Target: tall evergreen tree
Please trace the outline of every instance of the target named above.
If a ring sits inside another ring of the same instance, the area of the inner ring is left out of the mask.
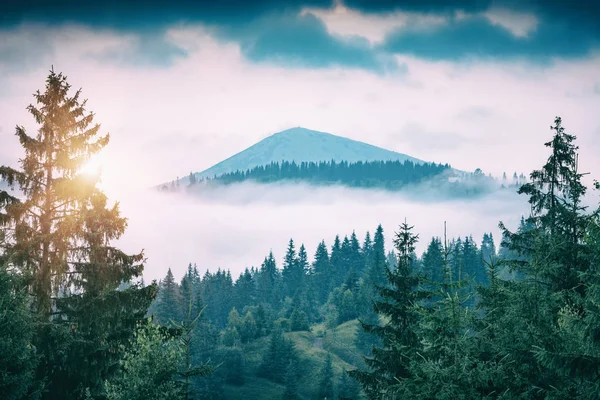
[[[343,265],[343,257],[342,255],[341,242],[338,234],[336,236],[333,243],[330,256],[330,264],[332,273],[331,278],[330,286],[327,290],[331,290],[335,287],[339,286],[343,281],[345,276],[343,273],[344,268]]]
[[[297,363],[297,352],[294,343],[283,336],[283,332],[279,329],[277,329],[272,332],[268,349],[259,368],[259,374],[276,382],[284,383],[286,380],[286,372],[288,372],[288,365]]]
[[[507,303],[512,305],[512,318],[500,320],[510,331],[498,341],[505,347],[505,357],[514,363],[515,367],[509,370],[508,388],[514,392],[535,393],[540,397],[572,398],[576,396],[578,385],[572,378],[577,376],[589,359],[587,355],[579,358],[575,349],[568,347],[575,342],[563,336],[571,327],[569,321],[577,320],[584,314],[587,283],[581,279],[590,271],[590,260],[586,255],[585,239],[590,217],[582,212],[586,209],[580,205],[585,189],[581,182],[582,174],[577,172],[577,148],[574,143],[575,136],[565,133],[561,120],[558,116],[551,128],[554,132],[552,140],[544,144],[552,151],[542,169],[531,172],[530,181],[521,186],[518,193],[528,195],[531,206],[531,216],[523,222],[518,232],[512,233],[500,222],[505,239],[502,243],[521,257],[504,262],[520,273],[522,278],[506,289]],[[509,332],[521,331],[522,335],[516,336]]]
[[[10,243],[9,264],[29,277],[29,290],[33,298],[33,308],[39,319],[35,344],[42,357],[37,376],[47,378],[44,398],[68,398],[79,395],[87,388],[94,394],[101,390],[101,382],[115,370],[114,365],[119,355],[118,346],[130,339],[137,323],[144,315],[156,291],[155,285],[144,288],[134,284],[127,290],[117,290],[121,283],[140,277],[143,270],[143,254],[128,255],[109,244],[124,234],[127,223],[120,215],[118,205],[108,206],[106,197],[97,187],[99,175],[81,172],[85,163],[108,144],[110,135],[98,136],[100,125],[93,125],[94,113],[86,113],[86,100],[80,101],[81,89],[69,96],[70,87],[64,75],[51,71],[46,81],[45,92],[35,92],[36,104],[27,107],[39,126],[37,136],[29,136],[23,127],[17,126],[16,133],[26,154],[20,161],[20,169],[0,166],[0,177],[21,190],[22,198],[18,201],[13,197],[1,204]],[[90,364],[97,366],[92,370],[81,366]],[[0,198],[8,198],[3,191]]]
[[[350,268],[354,270],[358,275],[362,275],[363,269],[364,269],[365,261],[362,254],[362,250],[360,244],[356,235],[355,231],[353,231],[350,239],[351,257],[350,255],[351,261]]]
[[[356,400],[360,399],[360,387],[356,381],[348,376],[348,374],[345,370],[341,375],[337,387],[338,387],[337,391],[339,400]]]
[[[178,322],[181,322],[183,314],[182,311],[183,299],[181,294],[180,287],[177,283],[172,273],[171,268],[169,268],[165,277],[160,283],[157,298],[156,321],[166,326],[169,325],[171,320]]]
[[[318,246],[314,258],[313,266],[312,285],[318,286],[318,299],[319,303],[324,303],[327,298],[329,291],[332,274],[332,271],[327,248],[325,242],[321,241]]]
[[[383,229],[381,225],[379,225],[374,235],[373,250],[371,262],[368,268],[368,279],[374,284],[380,286],[386,284],[386,268],[387,270],[386,261],[385,246],[384,242]]]
[[[245,306],[251,305],[255,304],[257,298],[256,291],[256,284],[254,278],[249,270],[246,268],[244,272],[240,276],[236,282],[234,289],[235,305],[238,309],[243,310]]]
[[[296,362],[294,361],[290,361],[285,371],[284,382],[285,388],[282,396],[282,400],[296,400],[299,398],[298,393],[298,376]]]
[[[301,277],[304,278],[304,276],[309,275],[311,274],[311,270],[310,265],[308,261],[308,256],[304,244],[301,244],[301,245],[298,252],[298,256],[297,263],[299,276],[301,272],[302,273]]]
[[[279,292],[280,276],[272,250],[267,258],[266,256],[261,266],[258,279],[257,278],[258,293],[261,299],[271,304],[274,304],[279,301],[280,292]]]
[[[433,283],[439,283],[443,282],[443,264],[444,260],[443,255],[443,248],[440,238],[434,237],[429,244],[422,258],[423,262],[423,272],[428,280]]]
[[[183,367],[179,372],[179,376],[183,381],[183,391],[185,400],[193,398],[193,392],[191,384],[191,378],[198,376],[210,376],[213,372],[213,368],[208,362],[198,365],[193,365],[193,356],[195,345],[194,341],[195,331],[199,324],[200,318],[204,310],[200,310],[195,317],[193,313],[194,305],[193,297],[190,296],[188,306],[186,318],[182,323],[174,323],[174,327],[178,330],[179,335],[180,347],[182,349],[184,362]]]
[[[371,238],[370,232],[368,230],[365,235],[365,237],[362,248],[362,254],[364,262],[364,264],[363,268],[367,268],[371,265],[372,261],[373,253],[373,244]]]
[[[496,249],[492,233],[484,233],[481,246],[481,257],[484,263],[490,263],[490,261],[496,257]]]
[[[383,326],[362,324],[364,329],[382,338],[382,347],[373,349],[373,357],[365,359],[369,371],[355,370],[348,373],[359,381],[368,397],[374,399],[380,399],[391,394],[390,390],[398,382],[411,377],[411,364],[423,345],[420,341],[417,333],[419,317],[418,302],[426,297],[426,293],[417,289],[422,280],[411,268],[411,255],[414,251],[414,246],[418,239],[418,235],[414,235],[411,231],[413,227],[403,223],[395,238],[394,242],[398,255],[398,268],[393,271],[387,270],[388,286],[378,286],[378,293],[382,298],[374,303],[374,310],[388,321]]]
[[[292,297],[297,289],[298,281],[297,270],[298,270],[296,253],[294,244],[293,239],[290,239],[284,260],[283,264],[282,273],[282,277],[285,293],[288,296]]]
[[[466,305],[470,300],[470,293],[463,289],[470,282],[466,279],[459,280],[453,277],[448,256],[462,255],[448,247],[445,230],[444,228],[443,269],[443,281],[434,285],[433,303],[419,309],[419,341],[422,345],[419,356],[411,366],[411,378],[393,385],[390,390],[399,398],[410,396],[419,399],[459,399],[488,398],[495,394],[489,387],[488,363],[478,362],[474,348],[473,314]]]
[[[331,355],[328,353],[326,358],[325,363],[319,373],[320,379],[318,389],[318,399],[329,400],[334,398],[334,377],[335,379],[332,363]]]

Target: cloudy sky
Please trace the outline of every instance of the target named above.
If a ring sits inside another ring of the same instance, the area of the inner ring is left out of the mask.
[[[118,199],[130,188],[143,188],[195,171],[201,171],[273,133],[298,125],[367,142],[426,160],[449,163],[465,171],[479,168],[496,175],[517,171],[527,173],[540,166],[547,154],[542,144],[548,140],[554,116],[560,115],[567,131],[578,136],[581,169],[600,176],[600,3],[584,0],[559,1],[529,0],[515,1],[457,0],[389,1],[357,0],[335,1],[143,1],[8,0],[0,13],[0,164],[14,165],[21,155],[14,133],[15,125],[23,125],[32,132],[37,128],[25,109],[36,89],[42,89],[49,67],[66,74],[74,88],[81,88],[104,131],[111,133],[111,142],[99,159],[103,169],[103,184],[110,196]]]

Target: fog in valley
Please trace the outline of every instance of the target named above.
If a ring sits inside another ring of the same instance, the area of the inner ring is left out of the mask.
[[[259,267],[271,248],[280,267],[290,237],[299,245],[304,242],[311,260],[318,243],[324,239],[329,248],[332,244],[336,234],[349,236],[354,229],[361,243],[367,230],[373,234],[378,224],[383,224],[387,251],[392,249],[392,233],[405,218],[420,236],[416,253],[421,254],[433,236],[443,237],[443,225],[446,220],[448,238],[471,235],[479,245],[484,232],[492,232],[498,247],[501,237],[497,222],[502,221],[510,228],[517,227],[521,215],[526,215],[529,209],[526,198],[508,190],[473,199],[419,201],[400,192],[364,190],[341,187],[317,187],[301,184],[262,184],[243,183],[214,189],[204,195],[181,193],[159,193],[150,189],[123,193],[119,196],[122,214],[129,219],[129,227],[121,241],[123,248],[131,252],[144,248],[148,260],[144,274],[146,280],[163,278],[169,266],[177,278],[181,277],[189,263],[196,263],[203,274],[205,270],[230,269],[234,279],[247,267]]]

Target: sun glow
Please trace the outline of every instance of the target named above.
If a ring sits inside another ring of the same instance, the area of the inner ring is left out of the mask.
[[[102,163],[100,158],[98,155],[94,155],[80,168],[79,173],[84,175],[91,176],[99,176],[102,171]]]

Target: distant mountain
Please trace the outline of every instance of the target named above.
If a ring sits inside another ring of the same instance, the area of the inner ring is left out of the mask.
[[[350,163],[361,161],[404,161],[408,160],[417,163],[425,162],[404,154],[388,150],[362,142],[331,134],[298,127],[276,133],[262,140],[248,148],[201,172],[195,173],[197,178],[210,178],[216,175],[247,169],[276,162],[286,161],[299,163],[303,162],[334,161],[346,161]],[[188,176],[181,181],[186,184]]]

